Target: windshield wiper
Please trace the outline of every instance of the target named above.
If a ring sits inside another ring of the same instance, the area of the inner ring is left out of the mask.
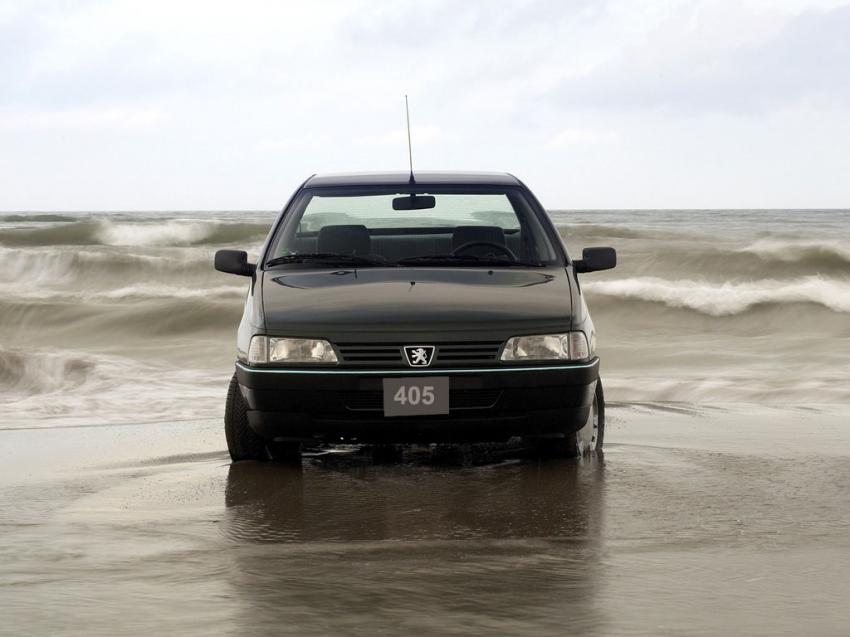
[[[305,253],[301,254],[292,254],[280,256],[272,259],[266,262],[266,267],[271,267],[282,264],[299,263],[310,261],[317,261],[338,264],[363,265],[366,266],[384,266],[389,265],[384,261],[373,258],[353,255],[330,253]]]
[[[444,255],[424,255],[404,258],[397,261],[397,265],[401,265],[442,264],[460,264],[518,267],[540,267],[544,264],[537,262],[529,262],[498,257],[488,256],[464,255],[456,255],[446,254]]]

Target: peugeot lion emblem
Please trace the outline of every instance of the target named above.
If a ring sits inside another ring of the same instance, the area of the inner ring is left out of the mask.
[[[435,346],[406,346],[403,348],[407,362],[412,367],[428,367],[432,362],[435,349]]]

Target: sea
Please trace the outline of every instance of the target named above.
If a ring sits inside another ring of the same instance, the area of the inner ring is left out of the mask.
[[[235,332],[241,313],[248,280],[214,271],[213,252],[223,248],[244,249],[255,256],[277,214],[273,211],[0,212],[0,429],[157,422],[220,418],[235,356]],[[582,275],[581,282],[596,326],[607,400],[614,403],[649,403],[809,405],[850,402],[850,210],[550,210],[572,258],[579,258],[584,247],[614,246],[620,260],[615,270]]]

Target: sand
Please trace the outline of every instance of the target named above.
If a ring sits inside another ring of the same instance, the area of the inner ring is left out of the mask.
[[[850,629],[850,407],[837,405],[821,408],[730,405],[707,407],[679,404],[631,405],[611,405],[604,459],[538,462],[507,451],[479,466],[469,466],[470,453],[439,463],[409,449],[401,462],[376,463],[351,450],[304,459],[301,467],[229,462],[219,422],[206,419],[154,424],[0,430],[0,634],[55,635],[249,634],[588,635],[845,635]]]

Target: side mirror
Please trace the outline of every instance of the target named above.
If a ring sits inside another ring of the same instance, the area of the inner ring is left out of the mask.
[[[574,260],[573,265],[577,273],[584,273],[605,270],[614,268],[617,264],[616,249],[609,247],[592,247],[583,249],[581,260]]]
[[[215,269],[222,272],[244,276],[253,276],[256,269],[256,264],[248,263],[246,251],[229,250],[220,250],[215,253],[214,265]]]

